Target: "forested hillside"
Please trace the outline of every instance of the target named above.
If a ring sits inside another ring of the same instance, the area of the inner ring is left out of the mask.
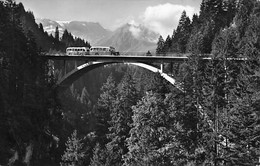
[[[26,12],[22,4],[17,4],[10,0],[0,1],[0,147],[0,165],[27,165],[40,166],[61,165],[122,166],[146,165],[157,166],[179,165],[188,166],[202,166],[206,165],[233,166],[258,165],[260,154],[260,62],[259,56],[260,44],[260,4],[258,0],[203,0],[201,4],[200,13],[191,19],[183,12],[177,28],[165,40],[160,36],[157,45],[157,54],[165,55],[173,53],[190,53],[187,61],[170,64],[166,64],[166,69],[180,84],[183,89],[179,89],[165,81],[161,76],[133,66],[117,65],[105,66],[88,73],[63,93],[57,91],[54,85],[57,78],[63,71],[57,70],[53,73],[49,71],[49,64],[41,60],[39,56],[40,50],[51,51],[62,51],[68,46],[89,46],[88,42],[75,38],[66,30],[61,37],[57,30],[54,37],[46,34],[40,25],[35,24],[32,12]],[[211,60],[206,61],[201,58],[201,54],[210,54]],[[244,58],[238,61],[230,58]],[[67,63],[70,69],[74,64]],[[57,69],[62,67],[57,63]]]
[[[53,135],[53,127],[56,126],[56,120],[60,118],[61,113],[57,99],[57,95],[55,90],[51,88],[54,84],[52,75],[48,75],[48,64],[41,60],[35,39],[34,35],[30,29],[24,29],[23,18],[33,16],[29,13],[25,14],[24,8],[22,4],[17,4],[10,1],[0,1],[0,115],[0,131],[1,135],[0,140],[0,165],[7,165],[7,163],[17,165],[22,165],[23,162],[27,163],[31,160],[32,165],[37,165],[45,158],[50,158],[51,154],[51,149],[55,147],[58,140],[56,136]]]
[[[184,10],[182,14],[177,27],[173,32],[173,33],[170,37],[170,33],[165,40],[161,37],[159,38],[158,43],[157,52],[162,54],[171,52],[174,53],[188,53],[207,54],[211,53],[213,40],[218,36],[220,32],[231,27],[238,26],[238,21],[234,22],[239,16],[239,11],[248,18],[251,13],[253,6],[248,6],[252,1],[246,2],[238,0],[202,0],[199,14],[194,14],[192,18],[189,18]],[[240,6],[243,4],[245,7]],[[244,20],[239,20],[242,21],[244,24]],[[240,19],[246,19],[245,17]]]
[[[203,0],[199,15],[194,15],[192,19],[188,18],[184,10],[178,26],[172,35],[164,39],[160,36],[157,47],[157,54],[164,55],[175,53],[188,53],[189,58],[187,62],[168,65],[166,71],[173,73],[174,78],[181,82],[183,89],[179,90],[164,83],[159,74],[149,78],[149,83],[143,84],[145,88],[142,94],[137,89],[125,90],[131,87],[132,81],[123,81],[130,77],[126,75],[118,87],[126,87],[114,90],[115,84],[110,77],[104,86],[98,104],[97,110],[102,110],[100,126],[104,126],[100,133],[106,133],[98,136],[99,139],[94,149],[91,165],[225,165],[256,165],[259,160],[259,122],[260,99],[259,50],[260,46],[259,21],[259,13],[260,3],[255,0]],[[204,54],[210,55],[212,59],[207,61],[200,58]],[[240,62],[229,58],[243,58]],[[136,90],[139,94],[139,99],[136,95]],[[133,76],[134,80],[139,78]]]
[[[41,51],[64,51],[67,46],[72,45],[89,46],[89,43],[79,38],[73,38],[70,33],[63,35],[61,40],[58,33],[53,37],[44,32],[42,26],[35,23],[33,13],[25,11],[22,3],[18,4],[10,0],[0,1],[0,115],[0,136],[0,165],[23,165],[27,164],[34,165],[57,165],[59,162],[64,149],[59,153],[61,136],[59,135],[60,127],[63,122],[61,105],[55,87],[55,78],[50,71],[50,66],[48,62],[44,61],[40,57]]]

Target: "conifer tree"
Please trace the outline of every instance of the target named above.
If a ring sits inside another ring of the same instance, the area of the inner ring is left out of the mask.
[[[172,110],[168,109],[168,107],[163,98],[158,93],[148,92],[133,108],[134,113],[133,118],[132,128],[130,131],[130,136],[127,140],[128,149],[128,153],[124,157],[124,165],[130,166],[139,165],[149,165],[153,166],[158,165],[172,165],[174,161],[173,160],[173,156],[178,150],[181,151],[180,147],[178,147],[178,142],[175,137],[176,133],[174,132],[175,127],[174,123],[176,122],[173,118]]]
[[[106,162],[109,161],[108,155],[105,153],[107,153],[107,149],[104,147],[103,149],[100,145],[100,144],[97,143],[93,151],[93,156],[91,160],[90,166],[109,166],[109,163]]]
[[[187,17],[186,12],[187,11],[183,11],[183,12],[179,21],[178,26],[176,30],[177,31],[174,31],[172,42],[172,48],[173,52],[178,53],[185,53],[186,49],[190,34],[191,30],[191,25],[189,17]]]
[[[150,77],[149,81],[146,85],[146,90],[149,91],[154,91],[152,92],[157,93],[163,96],[164,96],[168,93],[170,92],[170,87],[168,83],[160,74],[161,73],[155,73],[155,74],[153,73]]]
[[[215,35],[214,30],[214,24],[213,24],[209,22],[204,22],[206,23],[202,23],[199,27],[197,27],[198,29],[193,30],[188,42],[187,47],[188,52],[189,52],[197,54],[207,54],[211,53],[212,49],[212,43]]]
[[[108,123],[110,124],[108,137],[111,141],[107,143],[106,147],[107,147],[109,154],[111,157],[110,165],[122,165],[122,156],[128,152],[127,148],[125,143],[126,139],[129,135],[130,127],[131,129],[130,125],[132,122],[132,111],[131,107],[136,104],[136,103],[138,99],[137,92],[135,88],[135,83],[132,77],[129,73],[126,73],[118,87],[118,93],[117,98],[114,104],[114,109],[113,107],[110,117],[111,115],[111,121]]]
[[[84,139],[79,139],[77,135],[77,130],[74,130],[74,131],[71,136],[72,137],[69,137],[67,142],[66,145],[66,150],[63,155],[61,159],[62,161],[60,165],[63,166],[82,166],[83,160],[85,156],[85,152],[84,152],[82,140]]]
[[[193,15],[191,26],[191,33],[187,44],[186,51],[186,52],[198,54],[199,53],[204,53],[202,52],[201,52],[203,47],[202,37],[203,37],[201,32],[199,32],[202,25],[201,20],[200,20],[198,15]]]
[[[42,33],[43,32],[44,32],[43,26],[41,22],[39,25],[39,28]]]
[[[146,56],[152,56],[151,52],[148,50],[146,54]]]
[[[203,0],[201,4],[200,13],[200,19],[204,22],[210,21],[214,21],[218,24],[215,26],[219,26],[220,29],[222,27],[222,25],[218,23],[221,22],[221,16],[223,16],[223,7],[222,5],[224,4],[223,0]]]
[[[156,53],[157,56],[162,55],[164,55],[165,52],[164,47],[164,42],[165,44],[164,40],[162,36],[159,36],[157,44]]]
[[[55,39],[58,43],[59,39],[59,28],[60,27],[56,26],[55,33]]]
[[[65,42],[66,47],[68,47],[73,46],[74,40],[73,36],[69,33],[67,29],[65,29],[61,38],[61,40],[64,44]]]
[[[99,140],[100,138],[99,143],[102,145],[100,146],[104,146],[107,142],[106,134],[108,134],[109,122],[111,120],[110,115],[114,107],[114,104],[116,100],[117,90],[115,82],[113,77],[112,74],[110,74],[107,79],[106,84],[105,82],[101,88],[101,92],[100,96],[98,100],[96,117],[97,121],[97,133]]]
[[[171,53],[171,49],[172,41],[171,37],[168,35],[165,41],[163,50],[164,50],[166,54],[169,53]]]
[[[231,25],[236,14],[237,10],[236,6],[238,1],[236,0],[229,0],[227,1],[223,1],[222,10],[223,8],[222,20],[223,18],[223,26],[221,27],[227,27]]]
[[[254,8],[254,3],[255,5],[256,0],[243,0],[239,1],[237,9],[238,10],[236,15],[234,19],[235,21],[236,26],[237,24],[237,29],[239,33],[238,33],[240,40],[241,40],[245,33],[246,29],[247,25],[248,26],[250,14],[251,14]]]

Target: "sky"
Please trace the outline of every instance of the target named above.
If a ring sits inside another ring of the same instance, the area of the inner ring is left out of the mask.
[[[22,2],[26,10],[33,11],[35,18],[45,18],[57,21],[80,21],[99,22],[103,27],[107,29],[114,30],[119,27],[127,23],[135,24],[137,25],[141,24],[154,31],[159,33],[165,37],[167,35],[171,35],[173,30],[177,27],[181,15],[184,10],[191,19],[194,13],[199,13],[199,11],[201,0],[16,0],[16,2]]]

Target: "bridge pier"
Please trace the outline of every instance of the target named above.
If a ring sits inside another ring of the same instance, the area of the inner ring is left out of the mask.
[[[49,76],[54,75],[55,71],[54,62],[53,60],[49,60],[47,61],[48,69],[48,75],[51,75]]]
[[[169,65],[170,65],[170,73],[173,73],[173,63],[171,61]]]
[[[77,61],[74,61],[74,68],[75,70],[78,66]]]
[[[164,66],[162,62],[160,65],[160,72],[163,73],[163,70]]]
[[[66,75],[66,60],[63,60],[64,71],[64,75]]]

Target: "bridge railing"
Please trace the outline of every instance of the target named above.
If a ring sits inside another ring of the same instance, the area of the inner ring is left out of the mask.
[[[160,54],[153,52],[142,52],[140,51],[122,52],[123,51],[119,52],[119,55],[110,55],[113,56],[170,56],[168,57],[173,56],[180,57],[189,56],[190,54],[173,53],[164,53]],[[57,56],[66,56],[68,55],[64,52],[42,52],[41,54],[42,56],[46,55]],[[85,55],[88,56],[92,56],[90,55]],[[75,55],[73,56],[77,56],[79,55]],[[72,56],[74,55],[69,55]]]
[[[164,53],[160,54],[153,52],[148,52],[150,53],[146,52],[119,52],[120,55],[129,56],[175,56],[180,57],[189,56],[190,54],[174,53]]]

